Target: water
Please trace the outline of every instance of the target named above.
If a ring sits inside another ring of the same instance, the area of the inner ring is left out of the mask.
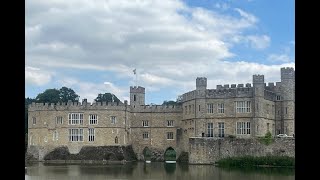
[[[190,180],[192,179],[231,180],[295,180],[295,173],[294,169],[280,168],[272,168],[228,169],[216,167],[209,165],[199,165],[177,164],[168,164],[161,162],[153,162],[149,164],[141,162],[134,163],[130,163],[123,165],[83,165],[79,164],[75,165],[57,164],[52,164],[36,163],[28,166],[25,172],[25,180],[33,180],[48,179],[52,180],[73,179],[81,180],[118,179],[134,179],[138,180],[143,179],[175,179]]]

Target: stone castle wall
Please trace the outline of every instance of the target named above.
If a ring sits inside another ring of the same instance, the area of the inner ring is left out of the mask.
[[[226,138],[222,139],[204,138],[189,138],[189,163],[194,164],[212,164],[223,158],[232,157],[237,157],[249,155],[252,156],[265,156],[269,155],[278,156],[286,156],[295,157],[295,142],[294,138],[281,138],[277,139],[272,143],[268,145],[262,144],[256,139],[251,138],[249,139],[234,139]]]

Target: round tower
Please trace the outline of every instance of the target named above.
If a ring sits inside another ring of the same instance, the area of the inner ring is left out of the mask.
[[[285,67],[287,68],[281,68],[281,78],[280,91],[282,103],[281,101],[282,114],[281,115],[282,127],[281,129],[282,133],[293,136],[295,132],[294,124],[295,120],[295,73],[294,69],[290,67]]]

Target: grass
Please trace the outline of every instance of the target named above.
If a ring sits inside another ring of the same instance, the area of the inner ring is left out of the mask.
[[[241,157],[233,157],[222,159],[217,162],[218,164],[218,166],[225,167],[241,167],[264,166],[268,166],[275,167],[273,166],[288,167],[294,167],[295,165],[295,158],[286,156],[266,156],[260,157],[248,156],[245,156]]]

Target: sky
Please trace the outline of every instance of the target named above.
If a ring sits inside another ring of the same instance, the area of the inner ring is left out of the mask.
[[[130,103],[129,92],[130,86],[142,86],[146,88],[146,104],[161,104],[165,101],[176,100],[178,96],[195,89],[197,77],[207,77],[207,89],[215,89],[217,85],[252,83],[252,75],[257,74],[264,75],[266,83],[280,81],[280,67],[295,67],[295,0],[289,0],[118,0],[28,0],[26,2],[25,27],[25,97],[34,98],[47,89],[59,89],[64,86],[72,89],[83,99],[93,102],[99,93],[114,93],[122,102],[127,99]],[[136,68],[136,75],[132,72]]]

